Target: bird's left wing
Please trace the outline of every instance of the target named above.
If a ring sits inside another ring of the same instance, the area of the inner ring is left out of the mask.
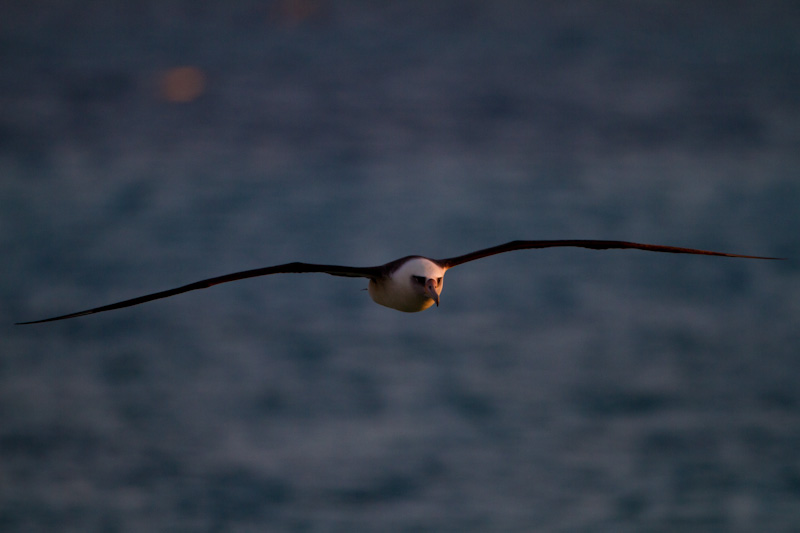
[[[636,249],[648,251],[674,253],[707,255],[755,259],[779,259],[779,258],[745,255],[719,252],[697,249],[639,243],[623,241],[605,240],[518,240],[489,248],[476,251],[459,256],[435,261],[446,269],[471,261],[497,254],[518,250],[557,247],[580,247],[594,249]]]
[[[354,267],[293,262],[285,264],[243,271],[198,281],[187,285],[130,299],[82,311],[40,320],[16,323],[20,325],[48,322],[66,319],[132,306],[190,291],[206,288],[220,284],[260,276],[285,273],[324,273],[337,276],[354,277],[360,277],[376,279],[382,276],[384,271],[384,267]]]

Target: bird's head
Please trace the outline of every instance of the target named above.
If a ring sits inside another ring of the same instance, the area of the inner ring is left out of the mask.
[[[429,308],[435,304],[438,306],[443,284],[443,278],[446,268],[431,260],[416,255],[398,260],[396,269],[392,270],[388,277],[381,279],[372,279],[368,287],[370,295],[375,302],[381,305],[405,312],[418,312]]]
[[[421,298],[426,301],[426,308],[435,303],[438,307],[443,284],[443,278],[445,270],[437,264],[429,260],[422,258],[417,259],[413,259],[406,264],[405,272],[399,274],[406,277],[413,291]]]
[[[431,277],[412,275],[411,280],[412,285],[421,295],[427,299],[431,299],[438,307],[439,303],[439,298],[443,284],[443,277],[441,276],[435,278]]]

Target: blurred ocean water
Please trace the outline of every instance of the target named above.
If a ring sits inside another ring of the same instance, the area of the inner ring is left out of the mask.
[[[0,528],[4,531],[796,531],[800,525],[800,409],[798,225],[800,198],[800,9],[793,3],[649,3],[401,2],[76,2],[7,2],[0,6],[0,295]],[[373,305],[361,280],[307,275],[257,278],[115,312],[45,325],[18,327],[11,323],[66,313],[230,272],[293,260],[373,266],[410,253],[445,257],[519,238],[608,238],[786,257],[782,263],[575,249],[531,251],[488,258],[448,272],[441,307],[410,316]]]

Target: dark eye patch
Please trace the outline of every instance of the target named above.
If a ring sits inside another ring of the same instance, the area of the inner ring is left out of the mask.
[[[423,285],[425,284],[425,278],[420,276],[412,276],[412,279],[416,282]]]

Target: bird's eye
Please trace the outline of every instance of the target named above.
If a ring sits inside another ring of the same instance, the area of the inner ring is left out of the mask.
[[[416,282],[422,285],[426,284],[425,283],[425,278],[421,276],[412,276],[412,279]]]
[[[441,285],[442,283],[443,278],[441,277],[440,276],[437,280],[437,285]]]

